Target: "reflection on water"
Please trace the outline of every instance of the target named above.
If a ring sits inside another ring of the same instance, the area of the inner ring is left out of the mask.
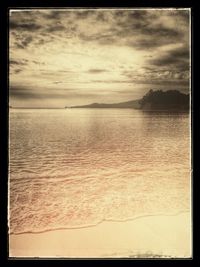
[[[78,227],[95,224],[103,220],[124,220],[146,214],[172,214],[190,209],[190,156],[189,115],[185,113],[152,113],[128,109],[76,109],[54,110],[19,110],[10,111],[10,224],[11,232],[17,233],[26,232],[36,232],[61,228]]]

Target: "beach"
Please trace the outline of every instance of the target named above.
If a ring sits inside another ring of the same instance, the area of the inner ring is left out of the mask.
[[[49,231],[42,233],[31,233],[15,235],[10,235],[9,240],[9,257],[53,257],[76,258],[119,258],[123,257],[138,258],[192,258],[191,233],[191,217],[189,212],[174,215],[167,215],[145,216],[122,222],[105,221],[95,226],[81,228]]]

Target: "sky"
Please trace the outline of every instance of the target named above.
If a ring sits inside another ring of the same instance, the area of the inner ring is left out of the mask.
[[[190,67],[190,9],[184,9],[62,9],[31,9],[27,10],[10,10],[9,31],[9,83],[10,105],[17,107],[60,107],[89,104],[94,102],[103,103],[114,103],[139,99],[149,90],[179,90],[185,93],[189,93]]]

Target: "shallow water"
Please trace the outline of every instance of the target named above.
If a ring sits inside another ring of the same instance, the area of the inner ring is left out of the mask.
[[[11,109],[10,114],[10,172],[9,179],[10,219],[10,233],[39,232],[62,228],[80,227],[96,224],[104,220],[125,220],[143,215],[166,214],[173,214],[190,210],[190,130],[189,115],[185,113],[169,113],[143,112],[138,110],[124,109],[37,109]]]

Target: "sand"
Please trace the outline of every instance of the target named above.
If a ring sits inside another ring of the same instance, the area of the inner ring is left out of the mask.
[[[51,257],[96,258],[106,257],[104,258],[129,257],[144,258],[159,257],[192,258],[191,233],[192,231],[190,213],[188,212],[176,215],[164,216],[147,216],[124,222],[113,222],[105,221],[95,226],[84,228],[49,231],[50,232],[31,234],[10,235],[9,240],[9,257]]]

